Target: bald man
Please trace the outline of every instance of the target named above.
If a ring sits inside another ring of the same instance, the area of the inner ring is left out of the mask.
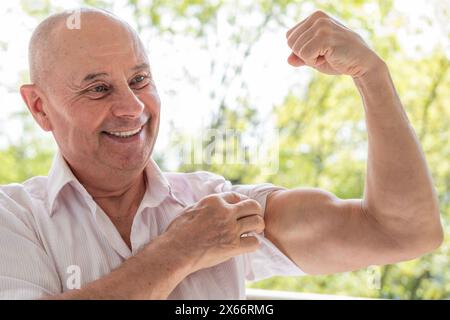
[[[68,28],[67,20],[73,12],[65,12],[49,17],[38,26],[31,38],[29,56],[31,84],[22,85],[20,92],[34,119],[43,130],[51,132],[59,148],[48,177],[34,177],[23,183],[1,186],[0,195],[0,298],[105,299],[230,299],[245,298],[245,280],[257,280],[277,275],[328,274],[412,259],[433,250],[441,244],[443,236],[436,194],[421,148],[397,95],[386,65],[355,33],[322,12],[316,12],[287,31],[287,44],[293,51],[287,62],[295,67],[308,66],[326,74],[351,76],[362,97],[367,124],[369,148],[364,199],[340,199],[327,191],[311,188],[287,189],[269,184],[251,185],[232,185],[222,177],[208,172],[182,173],[162,173],[151,158],[159,127],[160,102],[147,55],[138,36],[127,24],[111,14],[96,9],[82,9],[80,13],[80,29]]]

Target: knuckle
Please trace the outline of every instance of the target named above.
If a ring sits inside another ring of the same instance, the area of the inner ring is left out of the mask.
[[[263,229],[265,228],[265,224],[264,219],[260,216],[255,216],[254,218],[254,222],[255,228],[259,229]]]
[[[315,19],[329,17],[324,11],[320,10],[316,10],[311,16],[313,18],[317,18]]]
[[[249,202],[251,205],[252,209],[254,209],[257,213],[261,213],[262,212],[262,208],[260,204],[255,200],[251,199]]]
[[[210,200],[212,203],[217,204],[221,203],[221,200],[222,198],[220,194],[212,194],[210,197],[211,200]]]
[[[207,204],[211,203],[213,195],[208,195],[204,197],[199,200],[198,203],[203,204]]]
[[[263,217],[259,216],[257,216],[258,220],[258,224],[262,227],[265,227],[265,221]]]
[[[316,36],[323,38],[328,37],[330,35],[331,31],[327,28],[321,28],[316,32]]]
[[[241,202],[235,205],[236,211],[245,212],[254,212],[258,214],[261,212],[261,207],[257,201],[252,199],[248,199],[246,200]]]
[[[233,199],[231,200],[238,201],[242,198],[241,197],[237,192],[231,191],[230,193],[230,197]]]
[[[331,26],[331,22],[329,18],[318,18],[314,24],[320,28],[320,30],[327,28],[330,26]]]
[[[203,200],[203,204],[206,204],[212,206],[217,206],[221,204],[222,204],[221,197],[219,194],[212,194],[207,196],[202,199]]]
[[[227,204],[233,204],[238,203],[241,201],[242,197],[239,193],[233,191],[230,191],[218,194],[217,195],[217,199],[220,203],[224,205]]]

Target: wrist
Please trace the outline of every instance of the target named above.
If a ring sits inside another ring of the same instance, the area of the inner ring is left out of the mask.
[[[179,254],[178,250],[172,239],[165,234],[162,235],[153,240],[146,246],[142,250],[139,254],[134,257],[139,260],[140,269],[143,273],[140,277],[144,283],[151,286],[143,291],[146,292],[146,299],[166,299],[169,295],[182,280],[192,273],[190,261],[184,256]]]
[[[150,243],[150,245],[145,248],[147,251],[147,255],[150,260],[154,258],[155,255],[158,255],[160,261],[166,265],[169,272],[179,277],[184,278],[194,271],[192,269],[193,262],[192,256],[188,254],[182,245],[170,234],[166,232],[159,236]]]
[[[389,76],[389,71],[387,66],[385,62],[375,54],[371,60],[370,67],[368,67],[367,71],[361,75],[353,78],[354,82],[359,87],[365,87],[379,84],[381,82],[385,83]]]

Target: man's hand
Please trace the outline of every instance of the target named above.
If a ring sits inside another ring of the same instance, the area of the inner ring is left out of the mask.
[[[301,22],[296,25],[288,31],[286,35],[288,44],[293,51],[288,58],[288,63],[295,67],[306,65],[314,68],[321,72],[332,75],[338,75],[342,74],[349,75],[355,78],[362,76],[377,65],[380,59],[366,44],[360,36],[340,23],[321,11],[317,11]]]
[[[228,192],[220,194],[209,195],[190,207],[186,208],[184,213],[175,219],[169,226],[165,234],[177,249],[181,255],[186,257],[190,264],[192,272],[219,264],[234,256],[258,249],[259,243],[256,237],[245,235],[250,232],[261,233],[265,226],[261,207],[256,201],[234,192]]]
[[[244,253],[254,251],[259,247],[259,243],[255,236],[241,236],[251,232],[261,233],[265,226],[260,205],[255,201],[233,192],[207,196],[188,208],[172,222],[164,233],[149,243],[138,253],[127,260],[115,270],[101,278],[85,285],[80,290],[71,290],[59,295],[42,297],[46,299],[166,299],[176,286],[190,274],[198,270],[213,266],[225,261],[234,256]]]

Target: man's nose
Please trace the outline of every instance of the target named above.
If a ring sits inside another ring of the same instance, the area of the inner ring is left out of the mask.
[[[130,88],[129,88],[120,93],[120,97],[117,102],[113,105],[112,110],[113,114],[117,117],[132,118],[138,118],[142,113],[145,107],[144,103],[140,100]]]

